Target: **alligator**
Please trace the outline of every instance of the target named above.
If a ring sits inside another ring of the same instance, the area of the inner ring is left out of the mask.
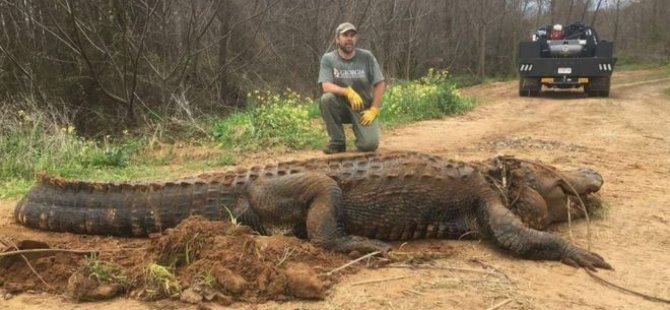
[[[295,233],[326,249],[347,253],[367,253],[390,250],[389,241],[429,238],[486,238],[517,256],[530,259],[560,260],[566,264],[591,268],[612,268],[601,256],[542,230],[553,222],[564,221],[568,212],[575,218],[584,216],[586,211],[574,204],[600,189],[603,179],[597,172],[585,168],[573,171],[560,171],[537,162],[516,160],[512,157],[497,157],[488,161],[471,164],[422,153],[397,151],[384,153],[353,153],[215,172],[169,182],[125,183],[112,183],[73,181],[41,174],[37,183],[16,206],[14,214],[16,221],[26,226],[45,230],[78,233],[141,237],[173,227],[191,215],[198,215],[217,220],[235,219],[264,235],[269,227],[291,228]]]

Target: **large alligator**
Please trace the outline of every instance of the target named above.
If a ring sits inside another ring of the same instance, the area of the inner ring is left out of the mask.
[[[17,221],[27,226],[46,230],[90,234],[129,236],[143,236],[172,227],[191,215],[198,214],[211,219],[227,219],[232,216],[263,234],[269,226],[289,227],[315,244],[335,251],[363,253],[388,250],[391,246],[379,240],[390,241],[423,238],[448,238],[479,237],[492,239],[495,244],[523,258],[560,260],[568,264],[590,268],[612,268],[599,255],[576,246],[557,236],[540,230],[552,222],[565,220],[569,205],[575,218],[585,215],[575,204],[579,199],[599,190],[603,182],[601,176],[592,170],[561,171],[538,164],[507,157],[499,157],[483,163],[469,164],[414,152],[392,152],[388,153],[359,153],[235,169],[219,173],[206,174],[173,182],[121,184],[68,181],[60,178],[41,176],[39,181],[17,205],[14,214]]]

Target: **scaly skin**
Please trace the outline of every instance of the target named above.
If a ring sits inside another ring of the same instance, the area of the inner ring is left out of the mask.
[[[91,234],[142,236],[172,227],[190,215],[199,214],[211,219],[226,219],[231,214],[263,234],[268,226],[293,227],[298,235],[304,234],[311,242],[329,249],[342,252],[357,251],[361,253],[389,250],[390,246],[380,240],[390,241],[423,238],[453,238],[478,236],[492,239],[495,243],[521,257],[560,260],[566,263],[591,268],[611,268],[600,256],[575,246],[556,236],[537,230],[558,219],[559,199],[565,211],[565,198],[571,194],[562,188],[554,175],[527,162],[520,162],[507,157],[472,165],[420,153],[394,152],[348,154],[301,161],[296,161],[209,174],[167,183],[127,184],[88,183],[45,177],[16,205],[15,214],[16,221],[27,226],[47,230]],[[603,179],[590,169],[575,174],[554,172],[576,185],[579,195],[586,195],[599,189]],[[493,186],[496,176],[505,174],[515,186]],[[518,199],[508,201],[513,193]]]

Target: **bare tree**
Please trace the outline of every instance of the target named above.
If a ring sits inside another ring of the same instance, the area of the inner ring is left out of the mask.
[[[320,56],[333,48],[334,29],[340,22],[349,21],[358,25],[361,47],[372,50],[389,80],[418,78],[430,68],[448,69],[455,74],[475,74],[480,77],[515,73],[517,44],[540,26],[551,23],[590,22],[603,38],[615,40],[617,54],[623,61],[667,61],[670,56],[670,34],[665,17],[670,15],[670,1],[654,0],[637,1],[627,0],[455,0],[451,1],[369,0],[196,0],[188,1],[166,0],[56,0],[0,0],[0,99],[6,102],[35,101],[43,105],[60,104],[75,112],[77,127],[92,134],[120,127],[140,125],[172,118],[190,118],[209,113],[228,113],[245,105],[245,93],[255,89],[282,89],[288,87],[313,95],[319,93],[315,82]]]

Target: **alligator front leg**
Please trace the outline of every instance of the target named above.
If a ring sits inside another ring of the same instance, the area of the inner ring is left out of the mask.
[[[496,198],[485,201],[480,205],[480,224],[484,227],[499,246],[510,250],[517,255],[527,258],[536,259],[558,260],[572,266],[579,266],[594,270],[598,268],[613,269],[600,255],[574,245],[557,236],[549,233],[528,228]]]
[[[321,191],[310,205],[306,220],[306,228],[308,239],[315,244],[339,252],[348,253],[356,251],[362,254],[378,251],[386,252],[392,247],[381,241],[364,237],[347,235],[341,223],[342,219],[341,204],[341,189],[334,184]]]
[[[256,181],[249,189],[251,206],[263,222],[275,224],[304,226],[309,241],[319,246],[335,251],[347,253],[352,252],[366,253],[378,251],[386,251],[390,249],[390,245],[380,241],[363,237],[347,235],[343,223],[342,198],[342,191],[333,179],[324,174],[309,172]]]

